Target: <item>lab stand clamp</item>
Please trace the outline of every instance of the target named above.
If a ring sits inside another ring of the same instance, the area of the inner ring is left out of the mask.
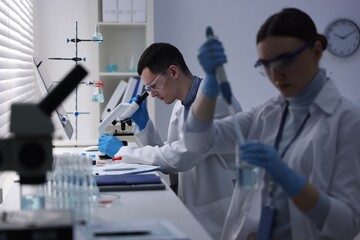
[[[99,26],[96,24],[95,32],[90,39],[82,39],[78,38],[78,23],[76,20],[75,25],[75,38],[67,38],[67,43],[75,43],[75,56],[71,58],[61,57],[52,57],[47,59],[52,60],[67,60],[74,61],[76,66],[80,61],[86,62],[86,57],[82,58],[78,56],[78,43],[83,42],[94,42],[99,43],[103,41],[103,37],[99,30]],[[94,92],[92,98],[93,102],[103,103],[104,101],[103,89],[104,83],[103,81],[89,81],[85,82],[79,82],[87,86],[94,86]],[[69,114],[73,114],[75,117],[75,140],[77,143],[78,137],[78,118],[80,114],[90,114],[90,112],[78,112],[78,89],[76,86],[75,93],[75,110],[72,112],[66,112]]]

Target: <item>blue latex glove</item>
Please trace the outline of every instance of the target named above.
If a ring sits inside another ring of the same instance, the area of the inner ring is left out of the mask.
[[[139,109],[132,115],[131,120],[136,123],[136,124],[139,128],[140,131],[142,131],[146,126],[149,119],[149,113],[148,115],[146,100],[144,100],[139,107]],[[133,102],[138,100],[139,95],[129,100],[129,103]]]
[[[209,39],[200,47],[198,57],[200,63],[204,70],[206,74],[202,90],[204,94],[209,97],[215,97],[218,95],[219,91],[218,83],[216,79],[215,71],[216,67],[217,67],[227,62],[226,56],[222,44],[219,40],[215,39]]]
[[[98,148],[100,152],[104,153],[113,158],[115,155],[124,144],[117,138],[116,137],[104,134],[100,136],[98,140]]]
[[[270,174],[274,181],[278,183],[291,198],[297,195],[303,188],[306,182],[306,179],[295,172],[286,165],[281,159],[274,147],[260,143],[256,142],[249,142],[240,146],[241,155],[241,159],[249,163],[250,164],[264,168]]]

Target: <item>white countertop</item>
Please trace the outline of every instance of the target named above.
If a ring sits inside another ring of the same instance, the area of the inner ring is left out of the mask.
[[[172,223],[190,239],[198,240],[199,239],[203,240],[212,239],[210,236],[170,188],[167,184],[165,190],[155,190],[119,192],[111,192],[111,194],[115,194],[120,196],[119,202],[109,207],[100,207],[98,211],[99,218],[103,220],[118,222],[152,220],[166,220]],[[0,210],[2,211],[19,210],[20,206],[19,193],[19,183],[12,183],[11,187],[4,199],[4,203],[0,205]],[[84,148],[54,148],[54,153],[71,152],[82,152]],[[103,193],[108,195],[109,192]]]

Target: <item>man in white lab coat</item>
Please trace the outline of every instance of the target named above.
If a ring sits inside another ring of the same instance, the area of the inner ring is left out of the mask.
[[[111,156],[121,156],[124,162],[141,163],[161,166],[162,172],[173,174],[178,178],[178,195],[188,208],[214,239],[219,239],[231,198],[236,177],[234,154],[213,154],[199,157],[199,155],[190,153],[186,149],[183,138],[182,129],[192,104],[196,98],[202,79],[191,74],[179,50],[175,47],[167,43],[154,43],[145,50],[138,63],[138,72],[145,86],[146,91],[150,93],[152,97],[156,97],[168,105],[175,102],[168,129],[168,137],[166,142],[163,141],[147,113],[145,100],[132,119],[137,125],[133,133],[142,146],[124,146],[116,137],[104,135],[99,138],[99,150]],[[223,118],[230,115],[225,101],[219,97],[216,108],[215,118]],[[242,111],[239,104],[234,98],[234,103],[237,111]],[[174,177],[170,177],[172,185],[174,185]]]

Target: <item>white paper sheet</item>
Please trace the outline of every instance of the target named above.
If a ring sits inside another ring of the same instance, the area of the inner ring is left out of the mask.
[[[136,173],[140,173],[154,171],[155,171],[161,168],[158,166],[145,165],[141,164],[122,163],[118,161],[99,166],[93,166],[92,169],[94,175],[111,175],[116,174],[118,175],[123,174]]]

